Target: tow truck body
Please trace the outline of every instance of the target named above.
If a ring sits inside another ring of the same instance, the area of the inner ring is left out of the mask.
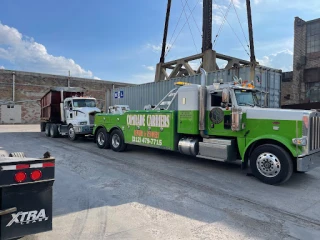
[[[115,151],[125,151],[127,144],[131,144],[174,151],[200,158],[226,162],[242,161],[242,168],[250,167],[253,175],[267,184],[278,184],[286,182],[291,176],[294,171],[305,172],[319,165],[319,161],[316,157],[316,153],[320,151],[320,113],[315,111],[273,109],[260,107],[257,97],[257,92],[252,83],[237,81],[231,84],[218,83],[208,86],[206,84],[206,73],[202,68],[201,85],[193,84],[183,84],[173,89],[154,107],[146,106],[144,110],[136,111],[132,110],[116,114],[97,114],[95,119],[94,134],[98,148],[111,148]],[[176,97],[178,102],[176,110],[168,110]]]

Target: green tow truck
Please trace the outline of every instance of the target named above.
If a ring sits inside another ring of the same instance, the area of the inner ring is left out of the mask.
[[[267,184],[280,184],[289,180],[293,172],[306,172],[318,166],[320,162],[316,155],[320,150],[320,113],[315,111],[275,109],[259,107],[258,91],[251,83],[247,84],[241,81],[226,84],[222,83],[216,83],[206,87],[207,73],[201,68],[201,85],[178,83],[176,88],[172,89],[155,107],[144,110],[128,110],[124,107],[118,107],[119,111],[113,111],[109,113],[100,113],[95,116],[93,133],[95,137],[95,142],[99,148],[110,148],[118,153],[126,149],[127,144],[137,145],[174,151],[200,158],[226,162],[241,160],[243,169],[250,167],[253,175],[261,181]],[[178,102],[177,109],[168,110],[176,97]]]

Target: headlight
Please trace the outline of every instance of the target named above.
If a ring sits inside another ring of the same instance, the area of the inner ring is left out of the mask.
[[[303,137],[301,138],[296,138],[292,139],[293,144],[297,145],[298,146],[306,146],[307,144],[307,137]]]
[[[85,122],[79,122],[79,125],[87,125],[87,121],[83,121]]]

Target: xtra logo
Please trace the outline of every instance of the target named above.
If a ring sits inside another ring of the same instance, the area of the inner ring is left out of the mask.
[[[22,224],[26,224],[44,221],[48,220],[48,217],[46,216],[45,209],[41,209],[39,212],[35,210],[33,211],[24,212],[20,212],[12,214],[12,219],[6,226],[6,227],[10,227],[13,223],[24,225]]]

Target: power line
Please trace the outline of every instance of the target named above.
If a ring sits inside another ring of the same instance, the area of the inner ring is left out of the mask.
[[[174,41],[168,48],[168,50],[165,56],[167,56],[167,55],[176,41],[182,31],[185,26],[187,22],[187,21],[185,23],[178,34]],[[201,1],[202,0],[199,0],[196,4],[192,10],[190,15],[188,16],[187,20],[190,18],[188,17],[190,17],[197,6]]]
[[[233,0],[231,0],[232,3],[236,14],[241,28],[242,30],[242,32],[246,41],[248,48],[249,46],[249,42],[244,32],[240,19],[238,14],[234,3]]]

